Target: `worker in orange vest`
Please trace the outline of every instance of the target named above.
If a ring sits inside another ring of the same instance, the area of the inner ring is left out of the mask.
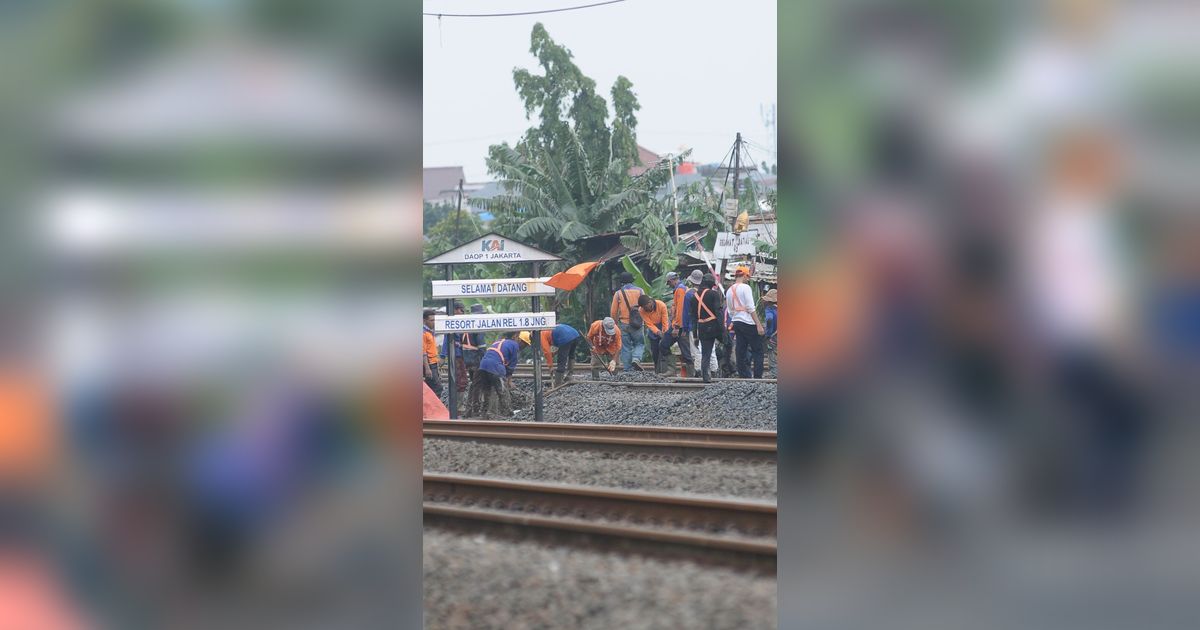
[[[593,380],[599,377],[599,369],[603,367],[610,373],[615,371],[617,358],[620,354],[622,347],[622,341],[615,320],[609,316],[601,320],[597,320],[590,325],[586,338],[591,347],[591,363]]]
[[[422,339],[423,349],[423,370],[425,382],[434,392],[440,396],[442,388],[438,368],[439,361],[438,350],[433,330],[436,311],[432,309],[425,309],[423,313],[423,335]]]
[[[648,295],[644,294],[639,297],[639,307],[645,327],[647,336],[647,342],[651,349],[654,365],[655,374],[661,374],[663,370],[663,358],[661,350],[661,345],[664,334],[670,327],[670,317],[665,303],[661,300],[657,300]]]
[[[618,325],[622,337],[621,356],[624,371],[628,372],[634,369],[633,364],[641,361],[645,343],[644,324],[638,309],[639,299],[643,291],[633,283],[633,275],[629,272],[622,272],[619,278],[622,287],[614,293],[610,309],[610,316]]]

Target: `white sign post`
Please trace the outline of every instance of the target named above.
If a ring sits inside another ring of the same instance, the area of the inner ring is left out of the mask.
[[[435,334],[454,333],[525,330],[538,330],[551,329],[556,326],[556,314],[552,312],[535,312],[531,313],[445,315],[435,315]]]
[[[540,262],[559,261],[560,257],[495,233],[489,234],[459,246],[426,260],[424,264],[440,264],[445,266],[446,280],[432,282],[433,298],[447,298],[447,315],[435,315],[435,333],[455,334],[490,331],[543,330],[552,328],[557,324],[555,312],[540,312],[540,297],[554,295],[554,288],[544,284],[547,279],[539,276]],[[453,314],[453,299],[467,297],[483,297],[530,296],[532,312],[503,314]],[[528,263],[533,265],[532,278],[512,278],[465,280],[452,279],[451,266],[456,264],[501,263]],[[543,407],[541,353],[537,351],[536,340],[531,340],[534,351],[534,377],[535,421],[543,421]],[[449,410],[451,419],[458,419],[454,344],[452,336],[448,353]]]
[[[746,256],[753,256],[757,254],[756,239],[774,243],[776,240],[774,224],[754,224],[741,233],[723,232],[718,232],[713,249],[714,256],[719,259],[731,259]]]
[[[553,296],[556,290],[544,283],[550,278],[513,278],[509,279],[477,279],[432,281],[432,298],[499,297],[524,296]]]
[[[452,264],[501,262],[506,263],[556,261],[562,258],[494,233],[489,234],[426,260],[423,264]]]

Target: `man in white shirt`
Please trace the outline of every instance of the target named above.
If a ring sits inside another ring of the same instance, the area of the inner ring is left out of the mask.
[[[726,307],[729,311],[735,337],[735,348],[737,371],[740,378],[751,378],[751,360],[753,363],[753,378],[762,379],[764,364],[763,341],[764,328],[757,315],[752,290],[747,283],[749,276],[749,268],[740,264],[735,270],[735,282],[726,292]]]

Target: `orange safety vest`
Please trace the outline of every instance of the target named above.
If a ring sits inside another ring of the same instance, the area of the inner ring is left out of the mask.
[[[464,349],[475,350],[479,348],[471,344],[470,341],[470,333],[463,333],[461,344],[461,347]]]
[[[751,309],[744,307],[740,301],[740,298],[738,297],[737,284],[735,284],[731,287],[730,296],[734,312],[750,312]]]
[[[501,350],[498,349],[498,346],[505,340],[501,340],[496,342],[489,346],[488,351],[495,352],[500,358],[502,363],[507,369],[507,363]]]
[[[698,317],[698,322],[701,323],[706,323],[716,319],[715,315],[704,302],[704,297],[711,289],[706,288],[701,293],[698,300],[698,315],[699,317],[699,309],[702,309],[708,313],[708,317],[702,318]]]

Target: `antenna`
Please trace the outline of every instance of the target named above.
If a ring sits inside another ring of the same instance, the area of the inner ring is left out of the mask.
[[[764,127],[766,128],[768,135],[771,140],[771,149],[776,165],[778,162],[777,133],[777,111],[776,104],[771,104],[768,110],[763,104],[760,104],[760,115],[762,118]]]

